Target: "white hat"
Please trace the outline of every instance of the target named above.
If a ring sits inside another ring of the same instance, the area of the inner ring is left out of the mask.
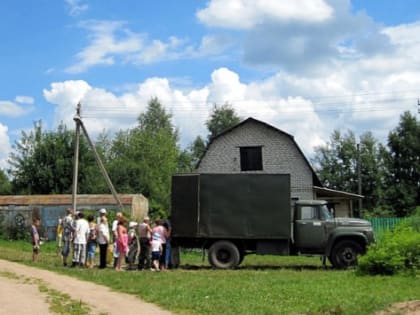
[[[129,223],[129,228],[132,228],[137,226],[138,225],[137,222],[132,221],[130,222]]]
[[[105,208],[101,208],[99,211],[100,214],[106,214],[107,212]]]

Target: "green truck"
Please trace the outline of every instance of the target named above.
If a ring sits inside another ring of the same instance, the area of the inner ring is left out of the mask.
[[[291,195],[290,174],[184,174],[172,176],[172,207],[171,211],[172,233],[172,247],[199,248],[208,251],[208,260],[213,267],[225,269],[237,267],[247,254],[254,253],[264,255],[303,255],[327,257],[335,268],[347,268],[357,265],[357,256],[364,253],[367,246],[374,241],[373,229],[368,221],[352,218],[334,218],[329,211],[327,202],[319,200],[293,200]]]

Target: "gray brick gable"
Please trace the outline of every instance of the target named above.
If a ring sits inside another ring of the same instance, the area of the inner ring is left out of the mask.
[[[240,158],[240,147],[251,146],[262,146],[263,171],[249,171],[246,173],[268,173],[291,174],[291,185],[292,197],[297,197],[301,199],[314,199],[313,184],[313,172],[306,159],[291,136],[277,129],[266,124],[253,119],[249,119],[215,138],[210,143],[205,154],[202,158],[197,169],[198,173],[241,173]]]

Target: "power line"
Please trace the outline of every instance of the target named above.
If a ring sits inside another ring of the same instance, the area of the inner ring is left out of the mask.
[[[408,106],[405,104],[395,104],[404,101],[414,100],[411,96],[410,98],[395,98],[384,100],[369,101],[365,106],[362,102],[351,102],[329,103],[325,104],[319,103],[308,103],[305,101],[288,103],[296,107],[283,108],[272,106],[266,110],[259,109],[260,112],[276,110],[275,111],[280,114],[297,113],[307,113],[311,112],[324,113],[342,113],[365,112],[380,112],[399,111]],[[137,118],[141,111],[141,109],[126,108],[111,108],[107,107],[91,106],[86,109],[82,117],[91,118],[98,118],[98,116],[105,116],[109,117],[113,116],[124,117],[135,117]],[[207,115],[210,109],[207,102],[196,106],[170,106],[169,111],[173,113],[180,113],[185,112],[191,114],[203,114]],[[254,102],[256,103],[260,102],[265,104],[270,103],[262,100],[245,100],[236,104],[236,105],[240,107],[241,103],[247,105]],[[299,105],[304,105],[304,108],[297,106]],[[392,108],[388,107],[392,104]],[[311,107],[307,107],[307,105],[311,105]],[[420,104],[419,107],[420,112]]]

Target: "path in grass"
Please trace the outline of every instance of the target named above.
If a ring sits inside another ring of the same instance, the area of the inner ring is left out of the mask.
[[[22,265],[0,259],[0,271],[18,275],[33,279],[41,279],[50,288],[69,295],[72,299],[81,301],[87,304],[93,310],[95,314],[122,314],[126,315],[135,314],[148,314],[165,315],[171,313],[160,308],[150,303],[145,302],[131,295],[112,291],[107,287],[61,275],[48,271]],[[1,278],[0,285],[0,304],[3,308],[3,299],[7,300],[8,306],[11,303],[15,304],[17,311],[11,311],[7,314],[48,314],[48,304],[45,303],[45,299],[39,292],[36,286],[22,287],[23,283],[19,286],[13,279]],[[37,313],[33,312],[31,306],[29,312],[24,312],[23,305],[36,305],[41,308],[46,306],[46,311],[41,311]],[[16,290],[20,290],[19,296],[14,296],[12,292],[8,292],[9,288]]]

